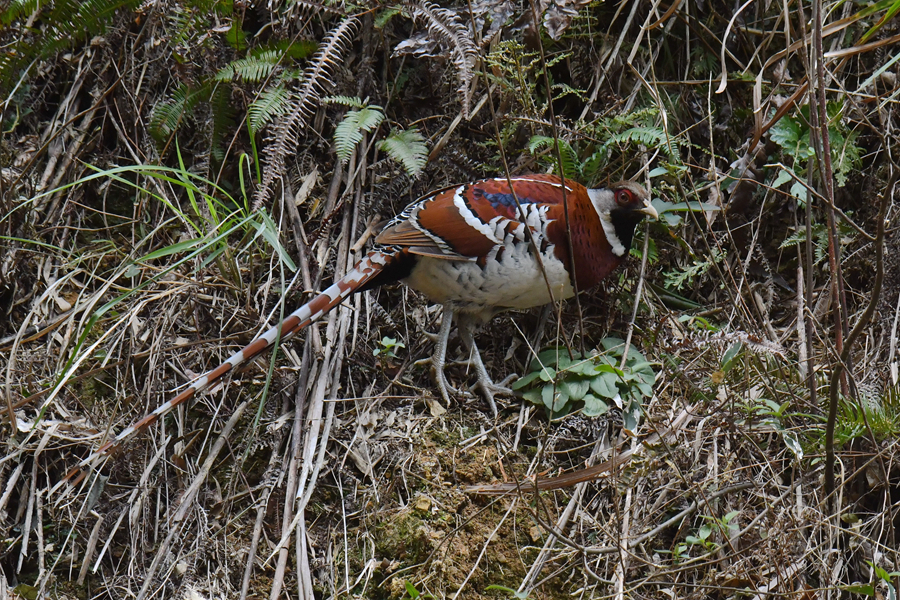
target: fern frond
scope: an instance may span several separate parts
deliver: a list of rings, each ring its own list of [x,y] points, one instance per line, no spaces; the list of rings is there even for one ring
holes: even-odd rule
[[[359,97],[354,97],[339,95],[335,95],[333,96],[326,96],[320,101],[324,104],[338,104],[353,108],[361,109],[366,107],[366,103],[362,101]]]
[[[267,50],[255,55],[235,60],[218,72],[215,77],[216,81],[229,82],[237,79],[252,83],[256,83],[264,80],[272,74],[282,59],[283,53],[277,50]]]
[[[27,37],[17,42],[12,52],[4,52],[0,60],[0,97],[4,98],[11,88],[8,86],[22,75],[22,71],[29,65],[51,57],[58,53],[75,46],[82,41],[103,33],[112,26],[122,11],[136,7],[141,0],[58,0],[54,2],[37,2],[33,0],[18,0],[8,5],[0,0],[0,29],[41,8],[41,28],[31,28]]]
[[[575,151],[567,140],[559,139],[559,152],[562,162],[562,170],[565,177],[569,179],[577,178],[581,175],[579,160]],[[552,137],[542,136],[537,135],[531,138],[528,145],[528,150],[533,155],[546,148],[550,150],[551,161],[549,161],[552,165],[555,172],[559,173],[559,167],[556,154],[554,140]]]
[[[302,89],[293,96],[294,107],[281,118],[269,136],[267,145],[263,152],[266,158],[266,168],[254,202],[254,210],[258,208],[270,198],[272,185],[284,173],[284,157],[295,149],[298,143],[299,133],[312,113],[314,108],[322,95],[333,83],[332,78],[334,67],[339,61],[357,29],[359,22],[356,17],[347,17],[328,33],[304,74],[304,83]]]
[[[335,130],[336,153],[342,162],[347,162],[356,146],[362,139],[362,131],[371,132],[380,125],[384,118],[381,107],[373,105],[359,110],[349,110]]]
[[[416,177],[426,165],[428,153],[424,138],[415,127],[407,130],[393,130],[387,138],[379,143],[379,149],[386,152],[391,158],[401,163],[409,177]]]
[[[283,83],[280,83],[267,89],[260,93],[259,97],[250,104],[248,108],[248,123],[252,134],[259,132],[270,123],[273,119],[286,113],[289,108],[290,93],[285,88]]]
[[[438,6],[426,0],[418,0],[407,5],[414,17],[418,16],[424,19],[430,35],[448,44],[450,49],[451,59],[456,69],[460,85],[458,90],[462,98],[463,116],[468,119],[471,96],[470,88],[478,55],[477,49],[468,28],[460,22],[457,14],[452,11]]]
[[[221,85],[213,88],[210,99],[210,107],[212,112],[211,157],[220,164],[225,160],[226,150],[226,137],[229,131],[233,130],[235,126],[235,110],[231,103],[231,91],[228,86]]]
[[[158,102],[153,108],[148,127],[149,132],[154,139],[161,142],[166,140],[175,133],[180,125],[196,105],[200,101],[206,97],[209,91],[206,85],[195,90],[184,84],[180,84],[168,99]]]
[[[608,140],[604,146],[607,147],[614,143],[626,143],[633,142],[645,145],[651,147],[661,147],[670,157],[674,157],[678,154],[679,140],[673,136],[669,136],[665,130],[659,127],[633,127],[620,133],[614,135]]]
[[[7,26],[21,16],[29,15],[36,10],[39,4],[39,0],[12,0],[6,8],[0,14],[0,24]]]

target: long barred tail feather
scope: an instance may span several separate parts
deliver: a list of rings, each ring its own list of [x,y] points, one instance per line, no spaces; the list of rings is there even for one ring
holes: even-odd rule
[[[274,345],[277,339],[286,340],[329,312],[354,293],[401,278],[403,274],[380,277],[387,268],[402,263],[407,254],[398,247],[371,251],[355,265],[353,269],[310,301],[293,312],[278,325],[268,330],[242,349],[232,355],[222,364],[195,380],[183,391],[119,433],[115,438],[103,445],[82,461],[64,478],[73,482],[80,481],[81,477],[73,478],[98,459],[113,452],[130,438],[151,425],[169,412],[220,380],[230,371],[242,364],[252,360]]]

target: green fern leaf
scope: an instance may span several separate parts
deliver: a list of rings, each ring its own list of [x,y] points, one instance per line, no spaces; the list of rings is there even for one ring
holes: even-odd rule
[[[358,97],[354,97],[339,95],[327,96],[322,99],[322,103],[335,104],[340,104],[352,108],[361,109],[366,107],[366,103]]]
[[[285,89],[284,84],[279,84],[263,91],[256,100],[251,103],[248,108],[248,123],[252,135],[260,131],[277,117],[286,113],[290,107],[290,93]]]
[[[652,127],[641,126],[637,127],[633,127],[622,132],[614,135],[605,143],[604,148],[615,143],[636,143],[651,147],[661,147],[666,154],[673,158],[677,155],[678,151],[679,141],[674,137],[669,136],[665,130],[659,127]]]
[[[379,149],[386,152],[392,159],[401,163],[410,177],[416,177],[424,167],[427,162],[427,149],[424,137],[414,128],[406,130],[392,130],[391,134],[378,145]]]
[[[565,140],[559,139],[559,152],[562,162],[562,171],[565,177],[570,179],[579,177],[581,169],[579,160],[577,154],[570,144]],[[528,149],[533,155],[546,148],[550,149],[549,155],[551,158],[549,162],[555,172],[559,173],[559,167],[555,150],[554,138],[545,136],[533,136],[529,142]]]
[[[19,17],[33,13],[37,8],[39,4],[39,0],[12,0],[4,11],[0,15],[0,24],[7,26]]]
[[[180,125],[193,109],[196,104],[208,96],[210,90],[206,85],[194,90],[183,83],[172,93],[171,97],[156,104],[153,108],[148,128],[152,137],[161,142],[166,140],[175,133]]]
[[[283,57],[283,53],[277,50],[267,50],[255,55],[235,60],[218,72],[215,77],[216,81],[229,82],[237,79],[248,82],[255,83],[265,80],[272,74]]]
[[[221,164],[225,160],[228,132],[235,128],[235,111],[230,102],[230,89],[226,86],[216,86],[211,93],[210,106],[212,113],[211,154],[214,160]]]
[[[384,117],[381,107],[373,105],[361,109],[348,111],[343,119],[336,129],[335,134],[336,153],[342,162],[347,162],[356,146],[362,139],[363,131],[370,132],[380,125]]]

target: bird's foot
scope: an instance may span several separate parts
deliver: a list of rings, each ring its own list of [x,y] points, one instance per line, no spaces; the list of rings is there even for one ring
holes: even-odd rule
[[[467,391],[461,390],[451,385],[447,379],[444,369],[445,364],[433,356],[427,358],[421,359],[412,363],[416,366],[428,366],[433,379],[440,392],[441,397],[445,406],[449,406],[450,400],[450,395],[470,395]]]
[[[488,376],[483,377],[479,376],[478,381],[470,387],[470,390],[477,388],[488,402],[495,417],[498,415],[498,411],[495,399],[498,396],[505,396],[510,397],[514,396],[514,391],[507,386],[511,381],[517,378],[517,374],[511,374],[498,383],[493,382]]]

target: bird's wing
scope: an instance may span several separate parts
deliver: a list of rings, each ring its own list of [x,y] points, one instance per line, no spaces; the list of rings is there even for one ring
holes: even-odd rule
[[[526,212],[526,218],[533,231],[539,230],[539,224],[531,219],[553,220],[546,212],[556,213],[563,201],[563,185],[558,177],[551,175],[522,175],[510,179],[502,178],[490,179],[446,188],[419,200],[408,207],[376,237],[376,244],[406,247],[410,253],[452,260],[476,260],[487,255],[504,242],[509,234],[523,240],[524,234],[516,199]],[[573,196],[579,192],[580,185],[566,180],[566,193]]]

